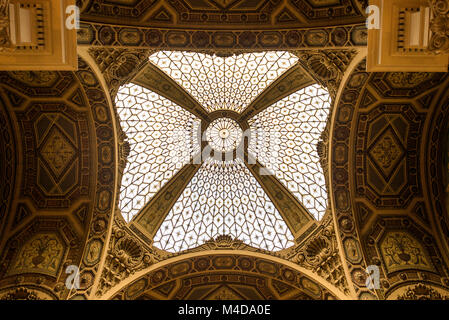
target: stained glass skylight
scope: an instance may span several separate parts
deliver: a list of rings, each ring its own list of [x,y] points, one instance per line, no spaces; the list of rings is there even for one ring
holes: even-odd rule
[[[276,176],[298,199],[317,220],[321,219],[327,207],[327,194],[325,186],[325,180],[322,168],[320,164],[316,146],[321,134],[325,128],[331,101],[328,92],[318,85],[311,85],[292,94],[272,105],[248,121],[253,135],[257,135],[256,139],[251,139],[249,150],[262,164],[274,172]]]
[[[200,136],[216,151],[227,153],[237,147],[247,133],[241,130],[249,126],[251,132],[248,150],[260,163],[272,171],[276,177],[304,206],[319,221],[324,214],[327,206],[327,195],[324,176],[319,160],[317,145],[328,119],[331,100],[327,91],[319,85],[312,85],[289,95],[256,114],[246,122],[238,122],[226,116],[225,112],[218,119],[214,113],[211,122],[202,124],[199,119],[181,106],[149,90],[134,84],[127,84],[119,89],[116,100],[121,125],[132,148],[122,180],[119,206],[126,220],[130,221],[170,179],[200,151]],[[232,160],[219,158],[202,158],[202,164],[172,207],[167,207],[168,213],[165,217],[153,240],[156,247],[171,252],[176,252],[196,247],[220,235],[229,235],[254,247],[274,251],[282,250],[293,244],[293,235],[284,221],[281,214],[242,160],[238,157]],[[297,62],[298,58],[287,52],[246,53],[225,58],[198,53],[161,51],[152,55],[149,60],[170,76],[210,112],[218,110],[232,110],[240,113],[263,91],[275,80]]]
[[[171,77],[195,98],[206,110],[210,111],[225,109],[241,112],[268,86],[298,61],[296,56],[288,52],[280,51],[253,53],[247,53],[226,57],[222,57],[192,52],[168,51],[160,51],[150,56],[150,61]]]
[[[211,122],[209,126],[206,131],[206,137],[211,147],[215,150],[219,152],[227,152],[233,150],[238,147],[241,141],[243,133],[240,127],[237,122],[229,118],[219,118]]]
[[[214,160],[210,158],[204,162],[202,166],[189,183],[184,191],[167,216],[154,238],[154,246],[172,252],[176,252],[201,245],[206,241],[221,235],[230,235],[241,240],[247,244],[256,247],[272,251],[277,251],[293,245],[293,236],[277,210],[265,192],[240,158],[228,162]]]
[[[127,163],[122,180],[119,206],[123,215],[129,222],[160,188],[188,162],[193,155],[199,152],[199,142],[194,136],[198,132],[200,121],[195,116],[171,101],[149,90],[135,84],[127,84],[119,89],[116,99],[116,104],[122,129],[126,134],[131,148]]]

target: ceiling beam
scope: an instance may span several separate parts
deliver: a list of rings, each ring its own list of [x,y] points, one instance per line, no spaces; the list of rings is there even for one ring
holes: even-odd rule
[[[301,241],[300,237],[306,229],[308,229],[313,225],[317,225],[316,220],[286,187],[276,178],[274,174],[270,174],[269,170],[261,164],[252,156],[245,152],[244,163],[262,187],[281,215],[294,236],[296,242],[299,243]]]
[[[209,123],[209,117],[206,110],[177,83],[161,70],[150,62],[148,62],[146,66],[140,71],[132,81],[132,82],[148,89],[174,102],[199,118],[204,122]]]
[[[161,50],[172,50],[176,48],[188,51],[217,52],[246,52],[266,50],[305,50],[328,49],[339,49],[359,47],[366,47],[368,35],[365,22],[361,22],[327,27],[298,27],[264,30],[248,30],[244,33],[242,29],[231,28],[226,30],[216,29],[200,30],[193,27],[189,29],[160,28],[135,26],[122,26],[100,23],[81,21],[77,40],[78,46],[86,46],[142,48]],[[246,39],[252,39],[249,43]]]
[[[130,224],[146,235],[150,240],[152,242],[155,235],[163,221],[190,181],[201,166],[201,163],[197,164],[195,160],[194,163],[187,164],[176,173],[151,199],[140,211],[133,219]]]
[[[250,104],[241,114],[237,122],[242,122],[247,120],[261,112],[274,103],[291,94],[303,88],[313,84],[316,82],[301,66],[298,62],[284,74],[271,84],[254,100]]]

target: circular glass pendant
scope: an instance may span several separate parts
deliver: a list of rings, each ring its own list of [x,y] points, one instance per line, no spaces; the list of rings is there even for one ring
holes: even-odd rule
[[[210,123],[206,131],[206,138],[210,145],[215,151],[220,152],[228,152],[233,150],[237,148],[241,141],[243,132],[239,125],[235,120],[228,118],[218,118]]]

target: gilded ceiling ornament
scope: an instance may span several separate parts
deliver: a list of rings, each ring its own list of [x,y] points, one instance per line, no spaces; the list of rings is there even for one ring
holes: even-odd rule
[[[10,37],[10,30],[9,7],[9,0],[1,0],[0,5],[0,52],[11,51],[12,49],[12,45]]]
[[[127,268],[131,268],[138,264],[143,257],[143,251],[138,242],[131,238],[124,238],[119,239],[116,244],[115,249],[113,252],[113,256],[115,261],[120,263],[127,267]]]
[[[387,169],[396,163],[396,162],[404,153],[399,145],[392,136],[384,135],[374,146],[370,152],[376,162],[380,164],[383,168]]]
[[[114,219],[115,224],[113,228],[104,268],[101,274],[101,280],[96,295],[99,297],[116,285],[136,272],[145,268],[153,264],[159,259],[157,253],[147,249],[133,236],[129,234],[129,230],[126,228],[122,219]]]
[[[430,27],[432,34],[429,45],[428,50],[436,54],[445,54],[449,52],[449,5],[448,0],[429,0],[429,4],[431,8],[434,18],[430,22]]]
[[[419,284],[415,286],[407,288],[407,289],[404,294],[398,296],[397,299],[400,300],[449,300],[449,296],[443,295],[437,291],[435,289],[423,284]]]
[[[310,69],[321,78],[325,80],[329,80],[338,76],[338,70],[334,64],[330,61],[328,57],[321,53],[318,54],[311,57],[307,60],[307,64]]]
[[[13,78],[25,84],[30,86],[47,87],[52,85],[58,78],[58,73],[51,71],[12,71],[7,73]]]
[[[213,295],[208,298],[211,300],[241,300],[241,297],[231,290],[225,286],[220,287],[217,291],[213,293]]]
[[[67,137],[58,129],[52,129],[40,152],[43,159],[47,162],[54,173],[59,177],[62,172],[73,159],[75,155],[76,151],[75,147],[69,141]]]
[[[309,242],[305,250],[305,256],[308,261],[312,264],[318,264],[323,262],[327,260],[331,256],[332,252],[332,246],[328,239],[323,237],[318,237]]]
[[[386,265],[387,272],[391,273],[391,272],[409,268],[411,267],[416,268],[421,268],[425,270],[433,270],[433,268],[422,245],[418,241],[408,234],[404,232],[389,232],[380,243],[380,249]]]
[[[133,71],[136,67],[138,63],[138,59],[134,54],[130,53],[124,53],[118,57],[114,63],[109,66],[108,72],[110,72],[112,76],[122,80],[128,77]]]
[[[90,48],[89,53],[94,59],[103,74],[108,85],[112,98],[116,95],[118,88],[123,84],[133,78],[138,71],[140,64],[145,62],[151,52],[150,50],[140,49],[128,49],[102,48]]]
[[[389,81],[393,88],[397,87],[400,88],[413,88],[430,79],[435,75],[429,72],[392,72],[387,74],[386,79]]]
[[[80,13],[82,13],[91,5],[93,1],[91,0],[76,0],[76,4],[78,7],[80,11]]]
[[[42,298],[37,296],[36,292],[29,290],[28,289],[23,287],[19,287],[10,292],[9,292],[4,295],[0,297],[0,300],[41,300]]]
[[[348,286],[342,262],[340,258],[338,247],[332,220],[329,215],[323,222],[323,226],[325,227],[317,229],[311,236],[295,247],[288,250],[284,257],[284,258],[292,261],[314,272],[336,286],[343,292],[347,294],[349,293]]]
[[[335,97],[343,75],[356,53],[356,51],[352,50],[310,50],[305,51],[297,51],[293,53],[300,58],[299,62],[303,65],[304,69],[317,81],[323,86],[328,89],[331,96]]]
[[[52,234],[37,234],[25,243],[24,244],[19,251],[14,263],[8,272],[9,274],[13,274],[29,272],[42,273],[55,276],[59,270],[60,265],[64,254],[64,246],[56,235]]]
[[[328,161],[329,151],[329,130],[330,124],[329,120],[328,120],[324,129],[321,134],[316,146],[316,152],[317,152],[325,180],[325,182],[326,190],[330,190],[329,187],[329,165]]]

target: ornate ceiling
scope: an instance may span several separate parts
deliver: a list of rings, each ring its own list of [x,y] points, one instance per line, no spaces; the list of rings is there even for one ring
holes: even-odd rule
[[[123,0],[101,2],[97,1],[81,0],[79,3],[84,20],[94,22],[156,27],[161,26],[165,27],[175,25],[180,28],[193,26],[204,29],[213,28],[222,29],[220,28],[268,29],[274,26],[284,27],[327,26],[330,20],[339,25],[363,21],[362,7],[364,1],[354,0],[283,0],[267,1],[221,0],[173,0],[167,1],[149,0],[121,1]]]
[[[82,28],[79,32],[79,71],[0,72],[0,193],[0,299],[388,299],[441,299],[449,297],[449,223],[447,194],[448,83],[447,73],[366,73],[366,42],[353,35],[365,32],[360,12],[363,4],[355,1],[272,1],[268,2],[216,1],[82,1]],[[131,150],[119,120],[120,107],[115,100],[121,86],[131,81],[171,101],[200,120],[210,117],[203,105],[162,71],[148,63],[148,57],[158,48],[179,50],[179,46],[205,54],[225,50],[260,51],[275,47],[293,53],[299,62],[266,87],[238,117],[244,121],[302,88],[317,84],[326,88],[332,99],[327,123],[317,148],[329,202],[328,208],[320,221],[313,219],[284,184],[273,176],[256,176],[261,163],[247,166],[269,198],[278,205],[278,212],[292,232],[295,245],[277,252],[255,247],[231,236],[221,236],[180,252],[167,252],[154,245],[153,240],[161,223],[199,168],[199,164],[184,165],[170,180],[179,183],[168,183],[157,190],[141,215],[129,224],[122,216],[119,205],[122,179]],[[65,270],[70,264],[80,267],[80,288],[69,290],[64,284],[68,276]],[[380,288],[374,290],[366,287],[367,266],[379,266]]]

